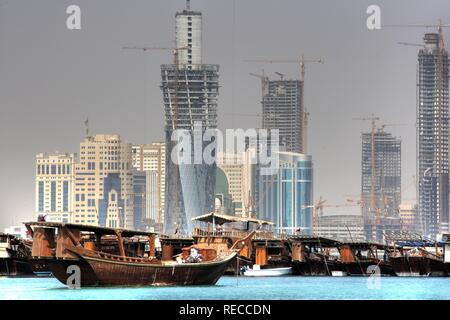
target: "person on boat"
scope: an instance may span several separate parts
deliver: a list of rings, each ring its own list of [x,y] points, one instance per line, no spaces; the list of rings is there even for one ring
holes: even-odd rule
[[[196,248],[191,248],[190,251],[190,255],[187,257],[185,262],[188,263],[198,263],[203,261],[203,258]]]

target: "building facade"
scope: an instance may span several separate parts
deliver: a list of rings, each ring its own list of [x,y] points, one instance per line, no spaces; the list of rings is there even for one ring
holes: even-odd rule
[[[122,141],[119,134],[103,135],[88,136],[80,144],[80,161],[75,170],[75,196],[74,219],[75,223],[113,227],[133,228],[134,223],[133,212],[133,183],[132,148],[131,144]]]
[[[255,185],[254,181],[256,170],[256,165],[253,160],[255,156],[255,152],[251,149],[247,149],[246,151],[239,154],[229,153],[220,153],[217,157],[218,168],[222,170],[226,177],[228,184],[228,191],[231,197],[233,212],[236,215],[244,217],[251,217],[254,212],[255,190],[254,192]]]
[[[263,94],[262,102],[263,112],[262,122],[263,129],[279,129],[279,142],[280,150],[291,152],[304,153],[304,109],[302,97],[302,82],[297,80],[267,80]]]
[[[386,132],[382,128],[376,131],[362,134],[362,160],[361,164],[362,170],[361,180],[362,210],[366,232],[366,236],[368,240],[380,240],[379,230],[386,228],[385,221],[393,222],[392,218],[398,217],[398,210],[401,200],[401,140]]]
[[[35,209],[38,214],[45,215],[47,221],[54,222],[71,222],[74,209],[73,188],[74,190],[74,167],[76,160],[76,155],[71,153],[63,153],[57,152],[48,154],[42,153],[36,155],[36,161],[35,192],[36,197],[35,202]]]
[[[280,233],[294,234],[299,232],[308,235],[312,235],[313,203],[313,165],[311,156],[297,153],[285,152],[279,152],[279,168],[275,174],[271,175],[260,175],[259,192],[259,219],[271,221],[275,224],[275,229]]]
[[[146,204],[145,213],[143,217],[143,224],[147,227],[153,227],[156,225],[162,225],[164,221],[165,203],[165,180],[166,174],[165,170],[166,160],[166,150],[164,142],[154,142],[150,144],[133,145],[132,150],[132,162],[135,169],[146,173],[146,179],[149,179],[146,183],[146,197],[145,202]]]
[[[420,218],[418,215],[418,209],[416,204],[410,203],[402,203],[399,208],[399,215],[401,220],[402,230],[405,231],[416,233],[420,233],[421,228],[420,227],[421,225]]]
[[[202,137],[205,132],[217,129],[217,100],[219,87],[218,80],[218,65],[207,65],[201,63],[201,26],[202,16],[200,12],[192,11],[188,5],[186,9],[176,14],[176,48],[189,48],[185,50],[177,50],[178,58],[174,64],[161,66],[163,100],[165,113],[166,157],[166,192],[164,230],[166,234],[178,233],[187,234],[191,232],[193,227],[191,219],[195,216],[214,211],[214,205],[216,165],[215,161],[210,164],[203,161],[195,161],[194,152],[201,155],[212,142],[200,141],[195,142],[194,133],[197,124]],[[176,150],[178,141],[172,140],[172,134],[181,130],[186,133],[190,139],[189,146],[182,152],[174,152],[177,161],[171,158],[172,151]],[[180,163],[181,154],[192,160]]]
[[[147,207],[146,209],[147,201],[146,199],[147,195],[147,189],[146,191],[147,185],[147,176],[145,171],[139,171],[135,170],[133,173],[133,207],[134,205],[133,214],[133,218],[134,224],[133,222],[134,229],[139,230],[146,230],[146,215]]]
[[[340,215],[325,215],[321,216],[319,224],[318,234],[319,236],[345,242],[362,241],[366,240],[364,228],[363,223],[363,217],[360,215],[338,214]]]
[[[427,33],[424,37],[424,48],[420,50],[418,56],[417,127],[417,166],[418,188],[419,211],[421,218],[424,235],[435,238],[437,234],[448,232],[449,216],[448,200],[449,196],[448,142],[449,136],[449,106],[448,93],[449,67],[448,54],[444,47],[442,31],[438,33]]]

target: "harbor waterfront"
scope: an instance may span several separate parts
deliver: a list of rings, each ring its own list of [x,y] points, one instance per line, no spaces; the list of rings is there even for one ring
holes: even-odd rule
[[[141,287],[91,288],[69,289],[54,278],[16,278],[0,277],[0,300],[186,300],[285,300],[450,300],[450,278],[410,277],[405,278],[395,277],[384,277],[376,279],[367,277],[297,277],[293,276],[252,278],[228,276],[224,276],[213,286],[159,287]]]

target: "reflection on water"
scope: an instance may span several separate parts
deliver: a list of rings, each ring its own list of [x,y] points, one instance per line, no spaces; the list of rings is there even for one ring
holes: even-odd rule
[[[320,299],[436,299],[450,299],[450,278],[429,278],[421,277],[415,278],[383,277],[379,279],[379,286],[371,286],[368,277],[301,277],[291,276],[267,278],[238,278],[229,276],[221,278],[215,286],[167,287],[84,288],[80,289],[69,289],[53,278],[12,278],[0,277],[0,299],[30,299],[65,300],[76,299],[87,300],[120,299],[145,300],[190,299],[196,300],[209,299],[226,299],[230,300],[249,299],[259,299],[263,300],[284,299],[290,300],[299,299],[315,300]]]

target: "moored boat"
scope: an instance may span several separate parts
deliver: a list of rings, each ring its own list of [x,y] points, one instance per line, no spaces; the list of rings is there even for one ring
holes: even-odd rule
[[[343,271],[343,265],[339,260],[338,241],[326,238],[306,235],[296,235],[288,238],[291,245],[292,265],[293,275],[311,276],[329,276],[336,271]]]
[[[248,267],[244,267],[243,271],[243,275],[245,276],[254,277],[267,277],[280,276],[284,276],[292,274],[292,267],[269,268],[267,268],[262,269],[257,265],[253,265],[252,269],[247,266]]]
[[[28,260],[30,253],[28,249],[22,240],[15,237],[15,236],[8,234],[0,233],[0,276],[29,276],[33,275],[33,272],[30,265],[29,266]]]
[[[54,276],[63,283],[67,285],[72,285],[71,281],[80,286],[151,286],[174,285],[213,285],[222,276],[231,261],[236,255],[236,251],[231,251],[220,254],[211,251],[203,257],[199,256],[195,260],[185,254],[192,248],[184,248],[182,256],[178,255],[176,260],[157,257],[155,246],[156,233],[71,224],[41,222],[26,223],[33,236],[32,258],[44,261],[49,265]],[[77,281],[73,276],[76,272],[80,276]]]
[[[395,275],[393,268],[388,258],[390,253],[391,247],[380,244],[367,242],[346,242],[348,243],[343,243],[339,246],[340,258],[343,267],[343,271],[347,273],[347,275],[367,275],[378,274],[381,276],[390,276]],[[382,257],[379,257],[381,253]]]
[[[387,235],[386,239],[393,244],[395,249],[389,257],[391,263],[394,271],[397,276],[407,277],[408,276],[429,276],[436,277],[447,276],[448,274],[446,270],[442,251],[441,244],[413,233],[401,232],[403,233],[391,233]]]

